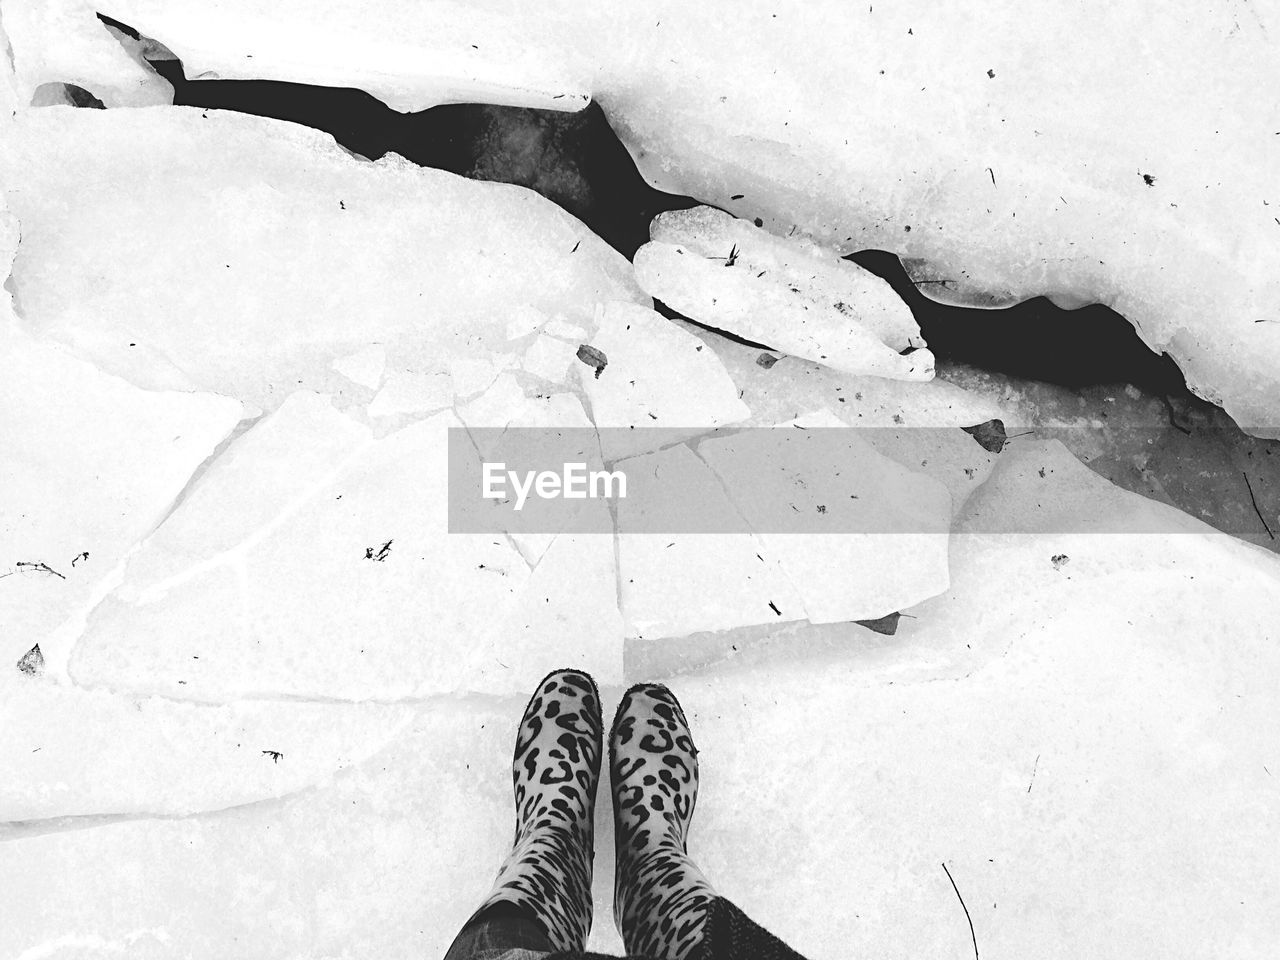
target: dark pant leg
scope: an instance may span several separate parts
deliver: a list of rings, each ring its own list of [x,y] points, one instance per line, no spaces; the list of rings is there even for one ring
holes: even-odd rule
[[[500,901],[473,916],[463,927],[448,950],[444,960],[473,960],[485,954],[493,954],[505,950],[518,948],[551,953],[553,948],[542,927],[528,911],[513,903]]]
[[[722,896],[716,896],[711,903],[704,921],[701,941],[693,948],[688,960],[777,960],[805,960],[805,958],[769,931],[752,920],[733,903]]]

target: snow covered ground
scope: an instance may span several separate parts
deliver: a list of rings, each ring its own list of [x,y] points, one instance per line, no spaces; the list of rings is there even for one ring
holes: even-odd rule
[[[170,106],[137,41],[107,29],[79,2],[0,2],[10,57],[0,69],[0,625],[0,957],[438,957],[486,890],[510,840],[509,761],[515,726],[531,685],[552,667],[581,666],[599,678],[607,712],[629,682],[666,679],[686,706],[704,767],[690,849],[716,887],[809,957],[989,957],[1263,957],[1280,937],[1280,646],[1280,558],[1106,481],[1059,442],[1029,436],[1003,442],[990,421],[1024,424],[1029,410],[973,377],[966,388],[939,379],[918,327],[885,284],[816,243],[852,222],[803,183],[841,112],[738,156],[704,150],[746,119],[708,128],[689,106],[680,131],[653,126],[653,112],[687,72],[727,67],[702,12],[655,8],[675,67],[584,66],[565,52],[588,35],[569,5],[540,20],[426,4],[421,21],[452,24],[428,43],[407,28],[392,49],[376,9],[339,42],[300,30],[288,5],[266,14],[114,0],[104,10],[178,51],[191,71],[360,84],[402,108],[459,98],[566,109],[598,93],[646,169],[745,219],[702,208],[661,218],[633,264],[556,205],[526,189],[348,153],[318,131],[261,117]],[[1138,277],[1127,253],[1091,286],[1054,286],[1077,273],[1021,269],[1013,228],[963,234],[992,291],[1105,296],[1180,330],[1199,302],[1253,310],[1275,284],[1259,266],[1275,245],[1239,223],[1226,187],[1192,206],[1211,246],[1235,225],[1234,289],[1170,233],[1171,275]],[[525,429],[585,442],[583,456],[644,476],[653,498],[586,503],[557,528],[538,532],[450,532],[451,429],[471,467]],[[1193,333],[1205,352],[1186,368],[1233,410],[1280,410],[1269,327],[1212,320]],[[612,831],[606,789],[598,809],[595,949],[622,952],[611,921]],[[841,460],[758,453],[769,428],[847,436]],[[958,193],[895,198],[927,220],[973,212]],[[950,164],[989,130],[977,120],[920,161]],[[780,64],[812,60],[794,25],[769,40]],[[1263,47],[1267,24],[1239,5],[1239,46]],[[773,190],[739,205],[726,169]],[[789,532],[787,511],[800,509],[831,532]],[[475,35],[481,51],[413,67]],[[108,109],[27,105],[72,99],[85,89]],[[1239,155],[1244,179],[1261,176],[1263,146]],[[950,69],[1002,55],[963,44]],[[657,312],[652,297],[738,339]],[[904,255],[951,257],[959,247],[906,245]],[[759,65],[733,63],[736,81],[765,82]],[[1098,249],[1126,243],[1099,220]]]

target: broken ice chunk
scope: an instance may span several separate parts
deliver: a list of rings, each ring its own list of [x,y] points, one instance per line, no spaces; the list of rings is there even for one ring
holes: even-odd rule
[[[457,407],[459,419],[469,428],[505,428],[524,405],[526,399],[524,391],[517,381],[508,373],[497,377],[481,396]]]
[[[563,340],[579,342],[588,335],[587,331],[579,325],[566,321],[563,317],[557,316],[548,321],[542,328],[542,333]]]
[[[509,317],[505,331],[505,335],[508,340],[518,340],[535,332],[547,321],[547,316],[537,309],[527,305],[518,305],[509,309]]]
[[[483,458],[492,459],[499,444],[504,444],[502,455],[508,459],[525,457],[532,463],[537,463],[540,443],[536,431],[522,432],[514,428],[544,428],[561,431],[578,431],[579,435],[573,445],[573,455],[599,465],[599,446],[591,423],[577,397],[569,393],[540,394],[530,398],[512,375],[503,373],[484,394],[457,408],[458,417],[468,429]]]
[[[944,591],[948,583],[948,543],[952,509],[950,494],[942,483],[888,459],[832,415],[826,414],[767,430],[753,430],[705,439],[696,450],[722,481],[732,502],[757,532],[798,590],[809,620],[815,623],[878,618]]]
[[[635,253],[636,278],[646,291],[669,306],[702,323],[841,370],[904,380],[931,380],[934,361],[908,308],[884,280],[807,242],[777,238],[751,224],[706,207],[660,214],[651,225],[652,241]]]
[[[542,379],[555,383],[566,383],[569,368],[574,359],[576,351],[572,345],[560,339],[539,334],[526,350],[522,362],[522,369]]]
[[[87,691],[63,684],[15,682],[5,673],[0,678],[0,768],[10,774],[0,780],[0,821],[98,814],[146,814],[185,815],[277,797],[309,786],[376,752],[414,717],[414,707],[404,705],[311,703],[255,701],[216,706],[181,703],[159,697],[140,700],[105,691]],[[281,756],[277,763],[263,755],[268,750]]]
[[[173,104],[173,88],[168,82],[138,59],[133,58],[96,16],[92,7],[82,0],[8,0],[4,5],[4,26],[11,48],[18,95],[24,104],[31,104],[42,86],[72,84],[85,90],[107,107],[131,107]]]
[[[547,538],[541,535],[512,535],[533,568],[518,600],[495,618],[495,645],[489,658],[478,662],[476,686],[481,689],[510,689],[513,676],[518,686],[559,667],[581,665],[591,670],[601,684],[619,682],[623,675],[623,619],[618,607],[614,538],[606,532],[613,526],[606,503],[598,500],[584,502],[567,529]]]
[[[0,294],[0,505],[0,606],[4,628],[0,638],[0,658],[10,664],[86,603],[122,556],[162,518],[195,470],[242,417],[241,405],[233,400],[206,394],[144,391],[102,372],[55,346],[39,343],[14,330],[6,294]],[[54,666],[65,661],[65,650],[44,647]]]
[[[614,298],[649,303],[636,286],[630,263],[557,206],[525,188],[467,180],[439,170],[415,167],[393,153],[373,164],[351,158],[326,134],[294,124],[227,112],[178,108],[161,110],[28,110],[7,126],[0,165],[7,200],[24,229],[10,282],[27,326],[68,345],[100,366],[150,388],[180,369],[195,387],[235,396],[270,410],[298,386],[335,392],[346,386],[330,365],[352,349],[353,339],[383,344],[393,368],[423,372],[451,371],[462,397],[482,390],[520,358],[506,337],[508,318],[525,307],[592,328],[596,305]],[[466,358],[472,369],[450,368],[452,358]]]
[[[767,426],[792,418],[797,410],[826,410],[849,426],[865,428],[860,435],[881,453],[910,468],[941,480],[950,489],[956,511],[989,474],[995,458],[960,430],[965,426],[1008,414],[993,401],[941,379],[920,383],[848,374],[793,356],[767,367],[759,362],[761,351],[727,339],[715,332],[681,324],[716,352],[753,414],[742,426]]]
[[[652,432],[668,442],[678,433],[692,435],[745,419],[751,414],[717,357],[698,339],[650,309],[621,301],[605,305],[598,330],[588,345],[607,358],[607,365],[596,369],[580,364],[575,368],[590,405],[591,417],[601,431],[602,448],[606,461],[651,450]],[[624,431],[603,428],[630,428]]]
[[[445,373],[427,374],[395,371],[388,374],[382,387],[367,408],[369,416],[378,418],[407,414],[436,412],[452,405],[454,392],[450,375]]]
[[[666,212],[654,218],[650,228],[651,241],[683,247],[688,253],[714,261],[727,268],[741,268],[742,274],[765,274],[759,278],[795,287],[794,297],[816,308],[832,308],[845,317],[853,318],[892,350],[916,349],[925,346],[919,327],[906,304],[891,291],[887,282],[805,238],[779,238],[746,220],[740,219],[713,207],[703,206]]]
[[[724,630],[746,625],[804,619],[805,612],[797,592],[770,553],[729,500],[717,476],[683,444],[658,452],[624,460],[615,465],[628,477],[628,496],[617,503],[620,595],[628,636],[643,638],[677,637],[700,631]]]
[[[375,391],[381,382],[386,362],[385,348],[379,344],[374,344],[366,348],[350,355],[336,359],[332,364],[333,368],[353,382]]]
[[[505,374],[481,397],[458,408],[458,415],[467,428],[470,439],[482,461],[497,464],[500,469],[527,470],[551,465],[553,450],[557,465],[576,463],[588,470],[603,469],[599,439],[577,396],[566,392],[528,396],[512,376]],[[537,501],[538,506],[551,507],[526,524],[496,525],[496,529],[506,530],[524,558],[534,567],[561,530],[572,528],[585,501],[556,498],[551,501]],[[512,521],[522,519],[505,513],[511,501],[510,496],[495,500],[479,498],[483,477],[476,475],[475,500],[455,491],[456,520],[461,524],[463,516],[476,516],[471,511],[497,511]],[[612,532],[612,522],[607,520],[583,532]]]
[[[250,80],[268,77],[297,83],[365,90],[398,112],[411,113],[450,103],[488,103],[557,111],[578,111],[590,103],[589,70],[547,50],[554,37],[549,19],[538,18],[519,34],[512,34],[509,11],[439,8],[434,5],[385,5],[376,11],[353,3],[330,4],[323,19],[307,16],[299,6],[262,5],[255,0],[206,7],[201,3],[105,0],[97,8],[168,45],[185,63],[188,75]]]
[[[503,371],[512,367],[516,361],[510,354],[494,354],[485,356],[458,356],[449,358],[448,365],[455,398],[461,400],[473,398],[487,390],[493,385]]]
[[[95,609],[71,662],[72,676],[82,685],[119,687],[208,702],[260,695],[387,699],[469,689],[483,681],[490,692],[512,692],[528,681],[505,670],[491,676],[480,669],[510,642],[499,629],[523,600],[530,567],[504,536],[448,533],[448,429],[462,426],[451,413],[437,414],[378,440],[318,398],[302,396],[237,440],[180,507],[131,560],[120,588]],[[541,649],[551,658],[572,653],[583,663],[602,657],[607,671],[616,646],[610,637],[548,636]]]

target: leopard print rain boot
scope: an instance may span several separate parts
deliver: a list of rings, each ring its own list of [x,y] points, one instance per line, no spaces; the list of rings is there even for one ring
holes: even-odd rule
[[[590,928],[592,907],[593,815],[602,755],[602,722],[598,690],[591,676],[576,670],[555,670],[542,681],[528,704],[519,728],[513,763],[516,822],[513,850],[500,870],[494,888],[475,915],[498,902],[514,903],[536,918],[556,951],[583,951]]]
[[[703,937],[705,919],[716,893],[687,854],[686,839],[697,796],[698,780],[697,753],[681,707],[673,692],[659,684],[639,684],[627,690],[616,713],[610,737],[610,760],[616,843],[615,921],[629,954],[664,960],[686,960]]]

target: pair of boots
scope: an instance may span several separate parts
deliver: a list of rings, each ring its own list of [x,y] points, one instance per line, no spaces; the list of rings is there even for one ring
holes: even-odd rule
[[[686,853],[686,836],[696,800],[698,781],[697,754],[679,701],[661,684],[640,684],[628,689],[617,709],[609,739],[616,847],[615,920],[629,954],[670,960],[685,960],[702,938],[704,920],[716,894]],[[529,702],[520,725],[513,763],[516,818],[514,849],[500,870],[493,890],[476,914],[502,901],[516,904],[536,918],[556,951],[583,951],[591,923],[594,806],[601,765],[603,723],[598,690],[590,675],[574,670],[558,670],[545,677]]]

